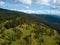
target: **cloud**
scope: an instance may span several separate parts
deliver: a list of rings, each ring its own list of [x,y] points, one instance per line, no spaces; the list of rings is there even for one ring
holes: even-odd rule
[[[13,0],[13,1],[24,4],[30,5],[32,3],[31,0]]]
[[[6,3],[4,1],[0,1],[0,6],[2,6]]]
[[[26,6],[26,9],[29,9],[29,6]]]
[[[35,13],[35,11],[31,10],[19,10],[19,11],[27,13]]]
[[[39,5],[46,5],[51,7],[54,8],[60,9],[60,0],[12,0],[15,2],[26,5],[38,4]]]
[[[53,3],[56,3],[57,0],[53,0]]]
[[[60,0],[57,0],[55,5],[56,7],[56,8],[60,10]]]
[[[55,9],[60,10],[60,0],[54,0],[52,4],[52,7]]]
[[[12,0],[15,2],[26,5],[38,4],[39,5],[46,5],[51,7],[55,9],[60,9],[60,0]]]
[[[42,14],[60,14],[60,0],[10,0],[16,3],[16,2],[21,4],[23,4],[26,10],[18,10],[26,13],[36,13],[36,14],[41,14],[42,13]],[[50,6],[52,8],[52,10],[49,10],[47,9],[47,10],[37,10],[37,9],[36,10],[30,10],[30,8],[32,8],[32,7],[30,7],[29,5],[33,5],[34,4],[34,5],[37,4],[36,6],[39,5],[41,6],[41,5],[46,5],[47,7]],[[0,6],[3,6],[5,3],[4,1],[0,1]],[[16,9],[13,9],[13,10],[16,10]],[[40,8],[40,7],[37,7]],[[19,5],[18,6],[19,6]],[[23,7],[23,6],[22,6]],[[42,7],[43,7],[43,6]],[[30,7],[30,8],[29,7]],[[33,8],[34,8],[34,7]],[[43,8],[42,9],[43,9]]]
[[[14,0],[12,1],[19,2],[20,3],[29,5],[34,4],[40,4],[45,5],[49,5],[49,1],[51,0]]]
[[[38,14],[60,14],[60,11],[56,10],[18,10],[22,12],[28,13],[31,14],[29,13]]]
[[[45,5],[50,5],[49,2],[51,0],[37,0],[38,1],[35,3]]]

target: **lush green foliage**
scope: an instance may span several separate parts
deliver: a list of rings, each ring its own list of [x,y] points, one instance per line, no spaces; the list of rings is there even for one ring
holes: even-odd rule
[[[5,11],[7,10],[3,10],[3,11],[0,12],[0,45],[60,45],[60,35],[57,31],[56,29],[52,28],[45,23],[44,22],[43,20],[35,16],[34,16],[27,14],[23,13],[19,12],[21,13],[13,11],[8,11],[8,9],[7,12],[2,12]]]

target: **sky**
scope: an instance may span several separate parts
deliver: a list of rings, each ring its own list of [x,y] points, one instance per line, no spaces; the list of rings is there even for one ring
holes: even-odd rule
[[[26,13],[30,13],[43,14],[58,14],[59,16],[60,12],[60,0],[0,0],[0,8],[2,8],[12,10],[21,11]]]

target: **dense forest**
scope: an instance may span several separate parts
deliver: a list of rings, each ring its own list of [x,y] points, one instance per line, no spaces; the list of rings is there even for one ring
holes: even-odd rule
[[[46,25],[47,23],[50,27],[55,28],[60,34],[60,16],[58,15],[46,14],[33,14],[39,17],[40,18],[41,18],[46,21]]]
[[[57,29],[53,28],[47,24],[46,23],[45,19],[44,21],[43,19],[31,14],[27,14],[22,12],[14,11],[4,9],[0,9],[0,45],[60,45],[60,33],[58,33]]]

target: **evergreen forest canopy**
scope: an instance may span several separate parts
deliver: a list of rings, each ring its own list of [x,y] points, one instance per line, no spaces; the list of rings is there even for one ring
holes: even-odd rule
[[[41,18],[31,14],[27,14],[22,12],[12,11],[4,9],[1,9],[0,7],[0,45],[60,45],[60,33],[58,32],[56,28],[52,28],[51,26],[46,23],[46,21]]]

